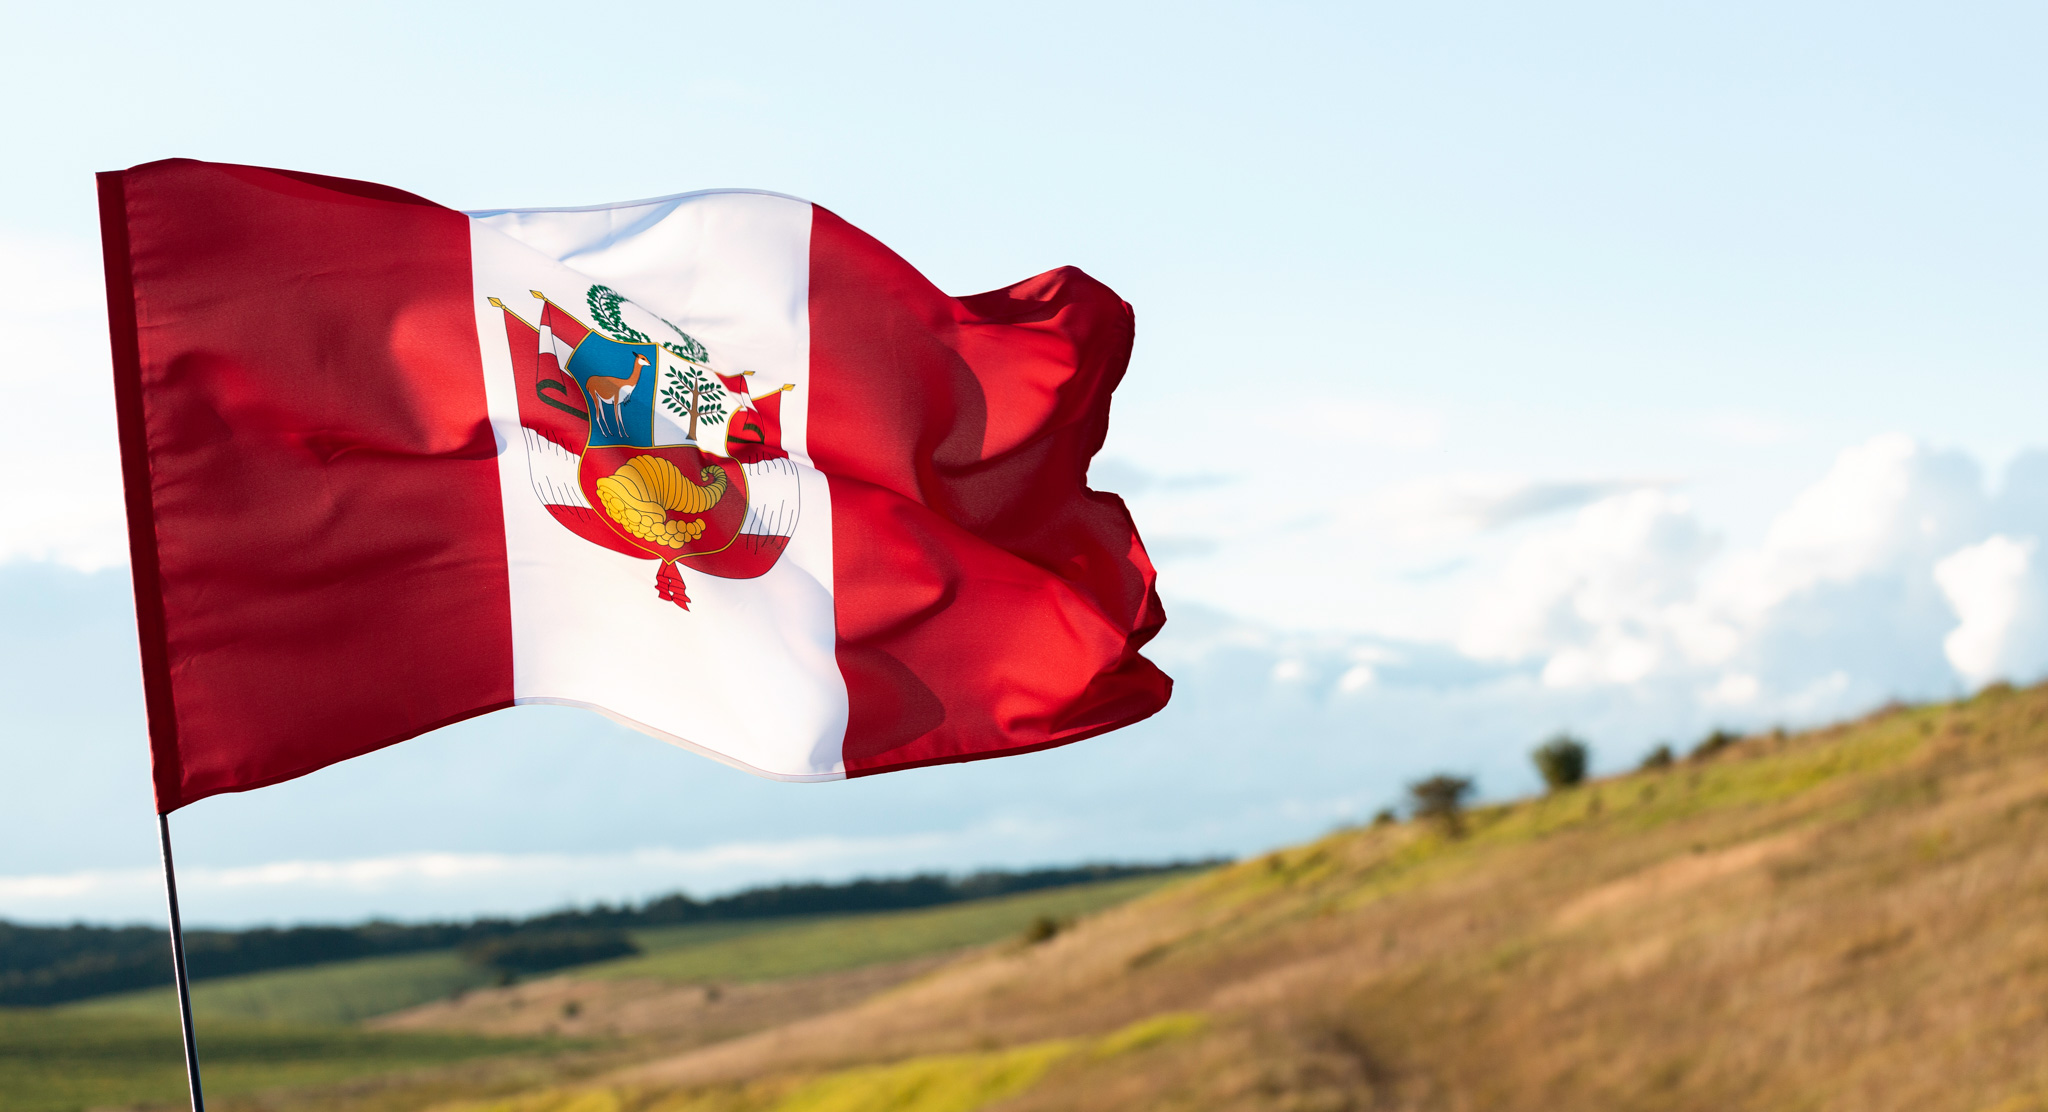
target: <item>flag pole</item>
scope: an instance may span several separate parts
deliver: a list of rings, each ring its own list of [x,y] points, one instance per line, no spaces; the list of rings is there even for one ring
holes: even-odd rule
[[[167,814],[161,812],[158,816],[161,853],[168,904],[171,945],[177,994],[179,1002],[185,1061],[192,1112],[204,1112],[204,1107],[189,991],[189,984]]]

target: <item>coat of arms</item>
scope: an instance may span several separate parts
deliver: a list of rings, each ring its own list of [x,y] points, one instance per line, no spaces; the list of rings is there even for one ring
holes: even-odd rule
[[[534,491],[556,520],[580,537],[624,555],[659,561],[654,584],[661,598],[687,610],[689,602],[679,566],[722,578],[753,578],[770,570],[787,546],[800,509],[798,471],[781,446],[780,403],[788,384],[755,397],[748,390],[749,371],[720,373],[700,340],[601,285],[593,285],[582,296],[589,324],[536,290],[537,319],[530,323],[495,296],[489,302],[503,311]]]

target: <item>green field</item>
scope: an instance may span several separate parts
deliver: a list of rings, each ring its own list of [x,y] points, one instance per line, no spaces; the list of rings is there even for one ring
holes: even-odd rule
[[[1156,875],[1023,893],[1000,898],[908,911],[857,915],[718,922],[632,932],[643,955],[564,971],[568,975],[612,978],[641,977],[680,981],[752,981],[837,971],[994,942],[1018,934],[1037,918],[1071,919],[1125,901],[1165,883],[1173,875]],[[346,1024],[446,997],[456,992],[492,983],[495,975],[466,962],[451,950],[365,959],[201,981],[192,986],[193,1013],[200,1022],[253,1021],[309,1025]],[[102,997],[58,1009],[81,1016],[176,1017],[174,991],[161,988]]]
[[[345,1024],[449,996],[458,991],[494,982],[494,975],[462,959],[453,950],[364,959],[196,982],[191,991],[196,1020],[262,1021],[301,1024]],[[168,987],[103,997],[61,1009],[79,1015],[131,1015],[153,1017],[176,1016],[175,991]]]
[[[566,1043],[407,1032],[370,1032],[351,1025],[362,1019],[434,1000],[495,980],[450,950],[327,964],[198,982],[192,990],[208,1096],[226,1098],[273,1088],[325,1084],[498,1055],[562,1051]],[[703,981],[754,981],[829,972],[940,953],[1015,937],[1039,917],[1068,920],[1130,900],[1185,874],[1166,874],[1053,889],[911,911],[794,919],[733,921],[633,932],[645,954],[560,972],[569,976]],[[80,1109],[182,1100],[184,1082],[173,991],[159,988],[46,1009],[0,1009],[0,1110],[7,1112],[76,1112]]]
[[[1038,918],[1071,919],[1130,900],[1185,874],[1157,875],[1047,890],[919,910],[800,920],[776,920],[746,924],[750,929],[720,936],[706,928],[741,926],[719,923],[634,933],[645,954],[576,969],[576,976],[612,978],[644,977],[678,981],[755,981],[839,971],[1000,941],[1017,935]]]
[[[183,1059],[175,1016],[155,1017],[114,1013],[89,1014],[75,1009],[0,1009],[0,1107],[9,1112],[73,1112],[77,1109],[148,1102],[181,1103],[185,1092]],[[542,1045],[531,1041],[434,1034],[384,1034],[343,1027],[309,1028],[247,1023],[213,1022],[200,1025],[202,1069],[209,1097],[225,1097],[278,1087],[326,1083],[527,1050]]]

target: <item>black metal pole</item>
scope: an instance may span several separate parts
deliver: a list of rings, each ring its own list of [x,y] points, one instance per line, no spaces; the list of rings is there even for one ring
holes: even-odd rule
[[[170,937],[174,967],[174,975],[180,1009],[182,1035],[192,1112],[204,1112],[203,1098],[195,1040],[187,970],[167,814],[159,814],[159,833],[169,911]]]

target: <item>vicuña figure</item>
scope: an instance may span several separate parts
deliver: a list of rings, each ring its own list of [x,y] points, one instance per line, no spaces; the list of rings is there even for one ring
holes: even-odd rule
[[[622,436],[625,432],[620,407],[632,397],[644,368],[650,363],[644,355],[635,352],[632,374],[625,378],[610,376],[591,376],[585,383],[594,401],[600,430],[603,426],[604,407],[609,406],[612,414],[612,433]]]

